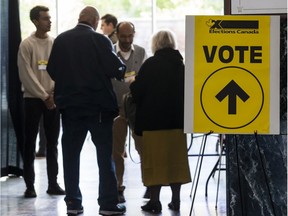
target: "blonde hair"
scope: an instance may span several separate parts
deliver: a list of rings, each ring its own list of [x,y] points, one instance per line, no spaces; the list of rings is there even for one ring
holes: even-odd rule
[[[168,30],[159,30],[159,31],[155,33],[152,37],[151,45],[151,49],[153,54],[158,50],[165,48],[171,48],[176,49],[177,44],[176,43],[175,35],[172,31]]]

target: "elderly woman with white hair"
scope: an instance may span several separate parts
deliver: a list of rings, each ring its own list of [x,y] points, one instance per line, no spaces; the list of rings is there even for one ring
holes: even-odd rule
[[[145,211],[156,213],[160,213],[162,209],[160,198],[160,191],[162,186],[170,186],[172,193],[171,201],[167,206],[172,210],[179,211],[180,207],[180,193],[181,185],[191,181],[188,159],[187,150],[186,136],[183,131],[184,121],[184,69],[183,58],[180,53],[176,48],[176,41],[172,32],[168,30],[160,30],[152,38],[152,51],[154,55],[146,60],[141,67],[135,81],[129,86],[136,105],[135,133],[143,136],[143,153],[142,158],[143,180],[144,185],[150,188],[150,201],[145,205],[140,208]]]

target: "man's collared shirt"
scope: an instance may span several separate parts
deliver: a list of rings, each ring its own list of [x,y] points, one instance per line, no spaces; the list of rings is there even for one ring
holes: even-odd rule
[[[116,53],[120,53],[122,57],[126,60],[128,60],[130,56],[132,51],[134,51],[134,46],[132,43],[131,48],[128,52],[125,52],[120,49],[119,42],[117,42],[116,45],[116,51],[115,49]]]

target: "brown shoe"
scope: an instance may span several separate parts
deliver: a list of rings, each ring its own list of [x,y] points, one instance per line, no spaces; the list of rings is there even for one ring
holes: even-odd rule
[[[121,186],[118,190],[118,199],[119,203],[123,203],[126,202],[124,195],[125,186]]]

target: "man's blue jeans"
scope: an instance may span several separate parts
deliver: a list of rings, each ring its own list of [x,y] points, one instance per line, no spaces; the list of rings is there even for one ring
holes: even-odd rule
[[[80,209],[82,205],[82,195],[79,186],[79,178],[80,154],[88,131],[90,131],[93,142],[96,148],[99,171],[99,191],[98,204],[102,207],[114,206],[118,203],[117,180],[116,180],[114,163],[112,159],[112,134],[113,116],[108,113],[102,113],[96,112],[92,114],[83,110],[73,108],[69,109],[61,110],[62,118],[62,126],[63,128],[62,143],[64,177],[66,195],[65,199],[68,209]]]

